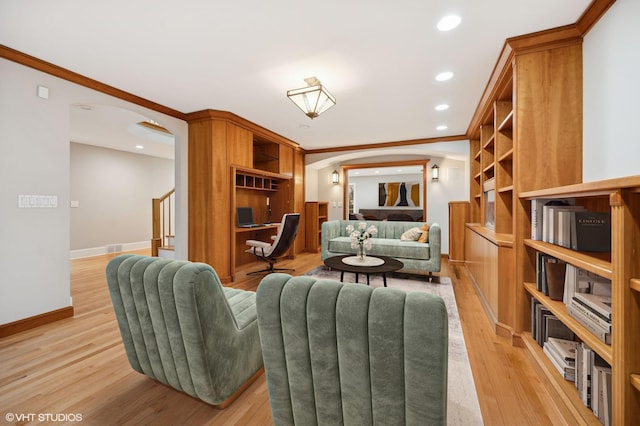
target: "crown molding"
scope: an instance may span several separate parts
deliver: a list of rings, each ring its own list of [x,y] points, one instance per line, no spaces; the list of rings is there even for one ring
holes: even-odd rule
[[[53,64],[0,44],[0,57],[59,78],[117,98],[182,120],[186,120],[186,116],[184,113],[135,95],[100,82]]]

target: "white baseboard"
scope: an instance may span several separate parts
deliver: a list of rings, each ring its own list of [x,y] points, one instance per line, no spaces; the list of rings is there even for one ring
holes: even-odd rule
[[[151,242],[150,241],[144,241],[127,243],[111,244],[107,245],[107,246],[90,248],[73,250],[70,251],[70,259],[75,259],[98,256],[110,253],[131,251],[136,250],[146,249],[151,247]],[[115,247],[117,247],[118,251],[110,251]]]

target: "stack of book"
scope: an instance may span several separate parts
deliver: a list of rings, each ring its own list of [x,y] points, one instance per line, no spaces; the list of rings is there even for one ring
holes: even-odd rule
[[[541,347],[543,347],[545,343],[550,337],[563,339],[566,340],[575,340],[575,334],[559,319],[547,308],[536,299],[532,297],[532,336]]]
[[[581,343],[576,347],[575,366],[575,384],[581,399],[586,406],[591,408],[598,419],[606,426],[611,425],[611,402],[612,388],[611,367],[596,353],[585,343]]]
[[[575,382],[576,376],[575,370],[576,352],[579,343],[573,341],[551,337],[544,343],[543,351],[565,380]]]
[[[532,226],[531,238],[573,249],[578,251],[599,252],[611,252],[611,225],[609,212],[596,212],[588,211],[585,207],[574,205],[574,199],[565,199],[561,200],[553,199],[534,199],[531,204]]]
[[[602,341],[611,345],[611,284],[609,280],[587,271],[577,268],[572,265],[567,265],[565,279],[565,289],[563,300],[567,307],[567,312]]]

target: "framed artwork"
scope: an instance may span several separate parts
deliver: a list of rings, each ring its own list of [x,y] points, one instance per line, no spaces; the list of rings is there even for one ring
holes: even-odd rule
[[[379,192],[379,197],[378,206],[395,207],[399,206],[414,207],[420,207],[420,182],[382,182],[378,184]]]

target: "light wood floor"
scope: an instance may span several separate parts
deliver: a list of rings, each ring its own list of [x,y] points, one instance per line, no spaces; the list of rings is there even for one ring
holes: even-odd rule
[[[104,272],[105,265],[112,255],[71,261],[71,287],[75,311],[74,317],[1,339],[0,346],[0,425],[12,414],[34,414],[36,422],[40,414],[82,415],[82,424],[100,425],[123,424],[259,425],[272,424],[264,375],[247,389],[229,408],[221,411],[154,381],[132,370],[126,359],[108,293]],[[525,349],[511,346],[506,340],[494,335],[464,268],[444,261],[441,274],[452,280],[484,421],[487,425],[527,425],[566,424],[552,402],[556,397],[537,373]],[[296,268],[296,275],[304,273],[321,264],[319,254],[304,253],[292,261],[280,262]],[[236,287],[255,290],[260,277],[245,277],[245,272],[263,266],[254,264],[239,269]]]

